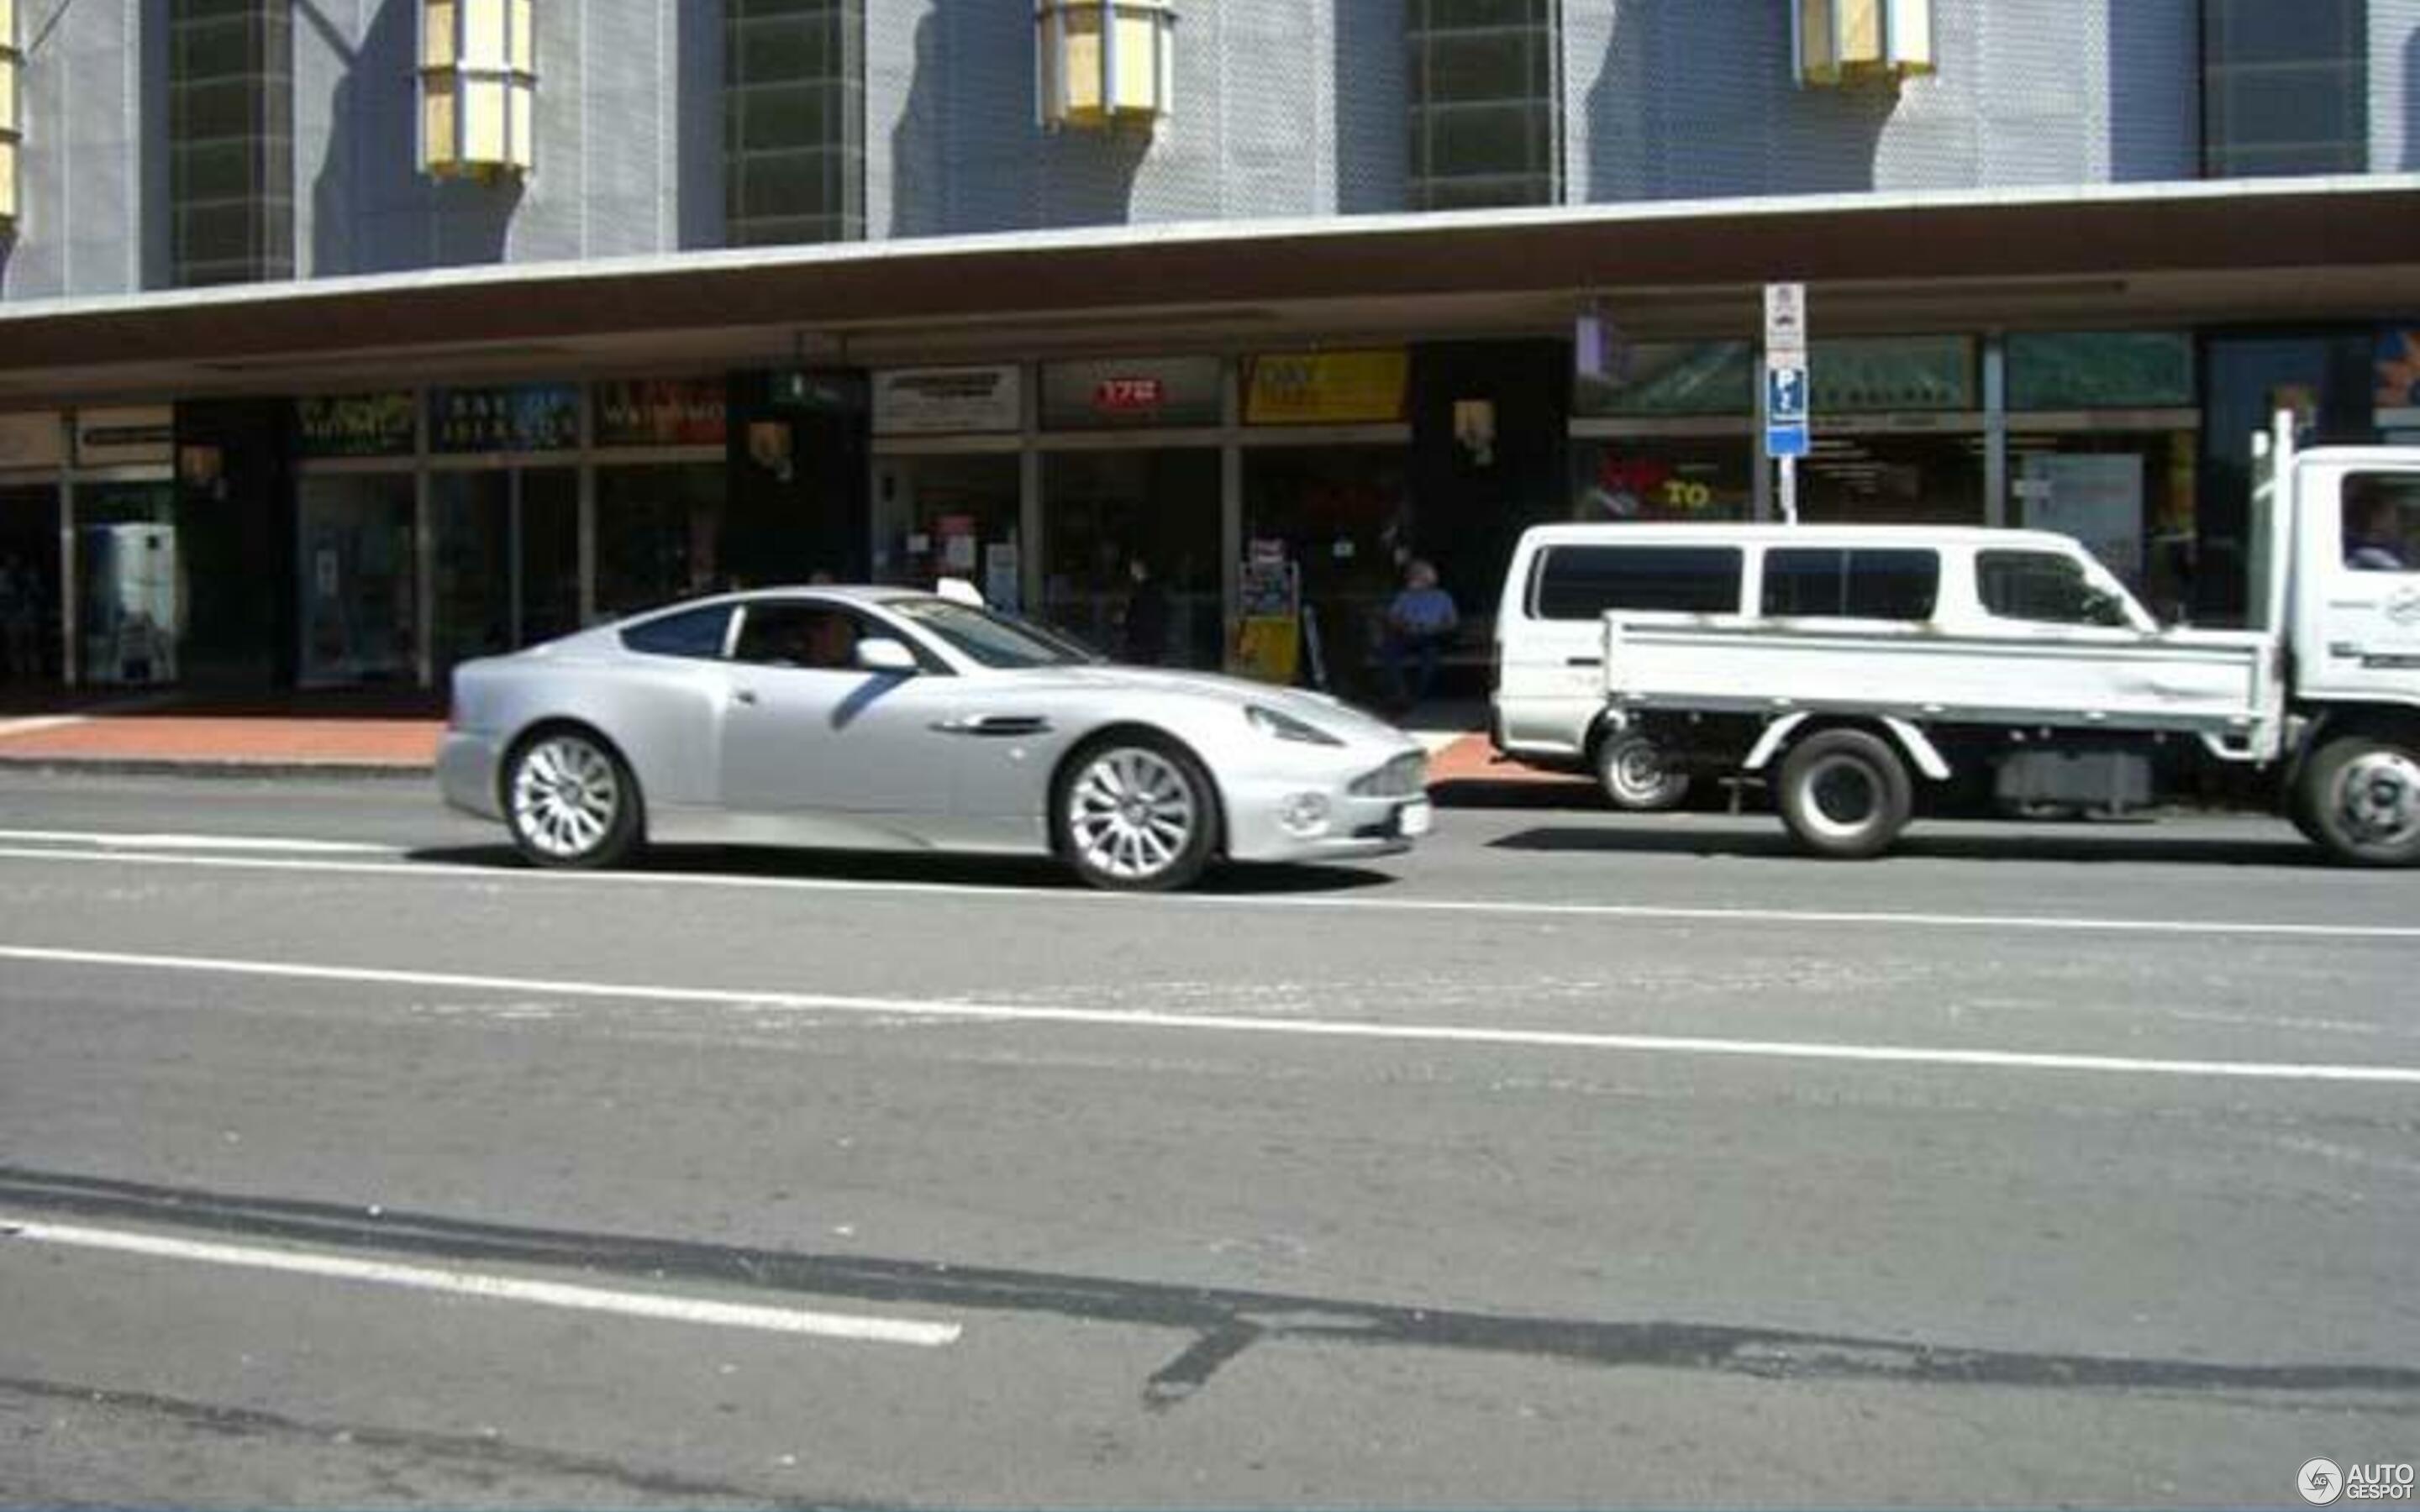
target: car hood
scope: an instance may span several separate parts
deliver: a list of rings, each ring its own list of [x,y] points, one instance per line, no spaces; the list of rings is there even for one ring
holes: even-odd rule
[[[1111,665],[1035,669],[1001,674],[1029,688],[1058,687],[1085,690],[1118,690],[1202,698],[1238,708],[1258,704],[1298,718],[1340,738],[1391,748],[1414,748],[1418,743],[1396,727],[1329,696],[1218,674]]]

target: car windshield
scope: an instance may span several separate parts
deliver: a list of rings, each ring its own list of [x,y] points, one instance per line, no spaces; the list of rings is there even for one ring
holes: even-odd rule
[[[894,601],[886,607],[985,668],[1011,669],[1085,664],[1099,659],[1063,636],[998,612],[940,598]]]

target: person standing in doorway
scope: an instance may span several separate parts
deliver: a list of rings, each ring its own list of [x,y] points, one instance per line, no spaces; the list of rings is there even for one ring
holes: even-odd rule
[[[1127,565],[1131,582],[1124,614],[1123,656],[1130,664],[1144,666],[1161,665],[1167,657],[1171,610],[1169,596],[1142,557],[1131,557]]]

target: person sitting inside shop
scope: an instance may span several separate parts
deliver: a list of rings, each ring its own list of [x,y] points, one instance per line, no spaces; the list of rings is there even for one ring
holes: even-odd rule
[[[1426,561],[1414,560],[1406,566],[1405,584],[1386,611],[1383,650],[1389,694],[1399,706],[1408,707],[1429,697],[1441,654],[1451,645],[1459,625],[1458,610],[1450,594],[1440,585],[1436,569]],[[1404,672],[1406,659],[1414,662],[1414,679],[1407,689]]]

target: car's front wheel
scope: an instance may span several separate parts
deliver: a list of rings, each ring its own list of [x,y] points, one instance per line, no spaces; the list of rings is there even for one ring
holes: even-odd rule
[[[635,780],[616,752],[599,738],[582,730],[560,728],[537,733],[517,747],[508,764],[505,783],[506,813],[510,830],[521,854],[535,865],[555,868],[606,868],[624,860],[637,845],[640,829],[640,799]]]
[[[2302,792],[2294,795],[2309,824],[2304,831],[2339,860],[2366,866],[2409,866],[2420,863],[2420,751],[2401,743],[2355,735],[2336,740],[2320,749],[2304,771]]]
[[[1171,741],[1140,733],[1105,739],[1078,752],[1057,785],[1053,806],[1053,831],[1058,849],[1081,880],[1094,887],[1114,890],[1151,891],[1181,888],[1196,879],[1210,860],[1216,841],[1217,812],[1212,784],[1193,757]]]

